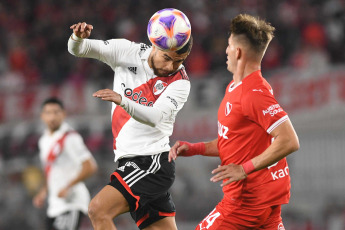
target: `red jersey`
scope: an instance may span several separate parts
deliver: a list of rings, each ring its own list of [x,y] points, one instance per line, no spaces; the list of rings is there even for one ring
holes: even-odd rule
[[[228,86],[218,111],[218,147],[222,165],[226,165],[232,163],[240,165],[260,154],[269,147],[273,140],[273,138],[270,134],[273,130],[288,119],[287,114],[279,105],[273,95],[272,88],[262,76],[260,69],[245,77],[240,83],[235,86],[233,80]],[[267,168],[251,173],[246,179],[231,183],[223,188],[224,196],[223,202],[252,209],[264,208],[281,204],[288,203],[290,195],[290,181],[288,165],[285,158],[275,164]]]

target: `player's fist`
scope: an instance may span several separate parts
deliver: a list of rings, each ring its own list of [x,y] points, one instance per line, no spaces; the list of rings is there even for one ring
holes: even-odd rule
[[[74,34],[78,37],[81,38],[86,38],[90,37],[93,26],[90,24],[85,23],[87,22],[80,22],[78,23],[71,26],[70,25],[70,29],[72,29]]]

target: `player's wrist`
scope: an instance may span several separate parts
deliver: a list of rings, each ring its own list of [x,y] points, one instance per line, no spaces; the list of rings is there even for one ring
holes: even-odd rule
[[[179,141],[181,146],[185,144],[188,146],[188,150],[186,150],[184,156],[202,155],[206,155],[205,154],[206,147],[204,142],[195,143],[191,143],[182,141]]]
[[[74,33],[72,33],[71,38],[72,40],[77,41],[81,41],[84,39],[79,37]]]
[[[255,169],[255,168],[252,162],[252,160],[249,160],[243,164],[242,165],[244,171],[246,175],[248,175],[256,170]]]

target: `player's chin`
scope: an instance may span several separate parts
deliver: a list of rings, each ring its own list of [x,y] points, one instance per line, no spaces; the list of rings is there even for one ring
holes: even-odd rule
[[[155,73],[155,75],[162,77],[167,77],[171,74],[174,73],[169,71],[156,70]]]

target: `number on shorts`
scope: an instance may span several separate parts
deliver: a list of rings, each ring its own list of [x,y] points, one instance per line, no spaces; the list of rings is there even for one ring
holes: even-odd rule
[[[209,229],[217,218],[221,215],[219,212],[213,213],[217,210],[215,209],[202,221],[203,222],[198,225],[200,225],[200,229],[202,229],[202,223],[206,221],[207,223],[206,229]]]

